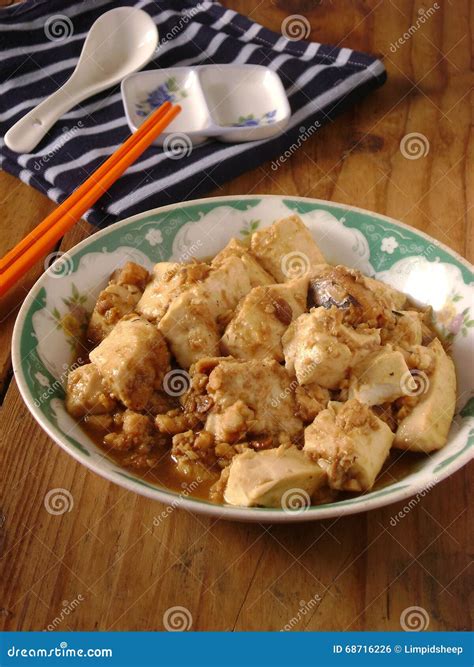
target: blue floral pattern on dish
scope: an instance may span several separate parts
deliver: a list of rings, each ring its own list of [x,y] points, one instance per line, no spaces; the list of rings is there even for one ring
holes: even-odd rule
[[[240,116],[237,122],[232,124],[232,126],[237,127],[249,127],[265,125],[272,124],[275,120],[277,109],[264,113],[260,118],[255,117],[252,113],[246,116]]]
[[[136,103],[135,106],[136,112],[138,116],[144,117],[150,114],[153,110],[157,108],[167,101],[173,103],[177,102],[178,98],[183,98],[187,97],[187,93],[179,88],[178,84],[175,77],[171,77],[162,84],[148,93],[146,99]]]

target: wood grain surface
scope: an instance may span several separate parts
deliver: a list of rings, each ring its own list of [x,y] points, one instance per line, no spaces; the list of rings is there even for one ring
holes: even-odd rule
[[[1,305],[0,368],[3,402],[0,415],[0,629],[37,630],[54,627],[63,630],[162,630],[165,611],[177,605],[188,609],[195,630],[277,630],[290,624],[294,630],[399,630],[401,613],[413,605],[425,609],[431,630],[458,630],[471,628],[469,584],[472,580],[469,500],[472,496],[472,465],[464,468],[420,498],[400,522],[390,522],[405,503],[350,517],[293,526],[262,526],[217,521],[176,510],[154,526],[163,506],[113,485],[77,464],[40,430],[23,404],[12,376],[9,350],[12,327],[20,302],[44,267],[41,262]],[[431,3],[411,0],[319,0],[226,0],[224,4],[277,31],[287,15],[304,15],[311,25],[311,39],[369,51],[383,56],[389,75],[387,85],[313,136],[276,172],[265,165],[247,172],[211,195],[269,193],[315,197],[356,205],[398,218],[438,239],[472,261],[473,255],[473,167],[471,39],[469,19],[473,9],[467,0],[433,3],[439,7],[403,45],[391,48]],[[42,220],[54,206],[45,197],[8,175],[0,173],[0,255]],[[44,510],[44,495],[53,488],[66,488],[75,501],[71,511],[56,517]],[[410,132],[423,133],[430,151],[423,158],[408,161],[400,150],[400,141]],[[94,231],[83,222],[65,237],[60,250],[68,249]]]

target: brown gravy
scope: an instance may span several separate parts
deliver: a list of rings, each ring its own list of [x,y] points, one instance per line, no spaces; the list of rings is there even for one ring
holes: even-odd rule
[[[162,456],[154,467],[145,469],[138,469],[123,464],[130,452],[122,452],[106,448],[103,441],[104,433],[81,421],[81,427],[101,450],[118,465],[151,484],[180,493],[188,488],[194,480],[179,473],[173,460],[170,450],[163,450]],[[392,450],[389,455],[371,491],[380,490],[403,479],[412,473],[416,472],[426,459],[426,454],[397,450]],[[219,478],[220,472],[208,472],[209,477],[192,486],[190,496],[210,501],[209,491],[211,487]],[[337,499],[342,500],[359,494],[340,493]]]
[[[157,464],[150,468],[141,469],[125,465],[124,461],[130,456],[130,452],[113,450],[105,446],[103,439],[105,433],[81,421],[80,426],[93,441],[105,454],[109,458],[121,467],[148,482],[155,485],[181,493],[193,483],[193,478],[185,476],[177,471],[175,463],[171,455],[171,437],[169,443],[170,450],[160,449],[161,456]],[[210,487],[219,479],[220,472],[206,472],[209,477],[192,486],[192,496],[208,500]]]

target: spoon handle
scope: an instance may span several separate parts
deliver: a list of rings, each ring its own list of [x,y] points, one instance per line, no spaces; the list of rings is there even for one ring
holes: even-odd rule
[[[69,82],[63,86],[33,109],[12,126],[4,136],[4,140],[7,147],[12,150],[19,153],[30,153],[37,145],[56,121],[66,112],[83,99],[73,87],[68,85]]]

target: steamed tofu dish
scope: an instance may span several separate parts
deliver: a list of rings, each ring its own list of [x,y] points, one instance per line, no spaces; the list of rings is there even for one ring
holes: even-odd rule
[[[240,506],[294,508],[294,498],[305,505],[333,501],[341,494],[368,492],[377,482],[386,463],[406,451],[427,455],[445,445],[455,409],[456,379],[453,362],[430,324],[430,311],[415,308],[402,293],[349,267],[329,265],[301,219],[294,214],[254,233],[247,244],[233,238],[211,261],[158,262],[151,273],[130,261],[116,271],[98,297],[88,327],[89,359],[69,374],[66,395],[67,411],[105,451],[123,466],[165,486],[217,502]]]

